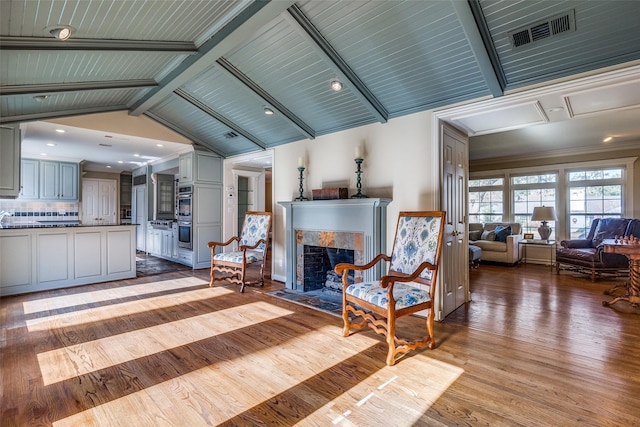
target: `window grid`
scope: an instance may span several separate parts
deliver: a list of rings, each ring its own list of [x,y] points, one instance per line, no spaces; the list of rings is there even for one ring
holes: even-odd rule
[[[586,238],[594,218],[611,218],[622,217],[624,210],[623,201],[624,187],[623,189],[624,168],[593,168],[593,169],[568,171],[569,191],[569,228],[570,238]]]
[[[537,221],[531,221],[534,207],[545,206],[557,207],[557,189],[558,173],[541,173],[528,175],[512,176],[511,180],[512,186],[513,215],[514,221],[520,223],[524,233],[531,233],[536,234],[540,223]],[[547,224],[552,230],[550,237],[551,241],[556,239],[556,226],[555,221],[548,221]]]
[[[504,178],[500,177],[488,177],[490,178],[476,179],[469,180],[469,222],[474,223],[478,223],[499,222],[503,221],[504,211],[504,191],[503,193]]]

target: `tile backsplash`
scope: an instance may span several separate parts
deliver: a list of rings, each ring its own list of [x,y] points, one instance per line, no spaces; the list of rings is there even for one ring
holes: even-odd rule
[[[3,224],[11,225],[27,223],[39,221],[75,221],[79,220],[79,203],[59,202],[36,202],[4,199],[0,199],[0,211],[6,211],[12,214],[3,219]]]

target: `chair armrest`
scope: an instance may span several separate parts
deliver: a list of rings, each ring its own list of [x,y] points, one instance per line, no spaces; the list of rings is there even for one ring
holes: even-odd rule
[[[570,240],[562,240],[560,243],[561,246],[565,248],[588,248],[592,247],[591,243],[593,242],[591,240],[581,239],[572,239]]]
[[[388,262],[391,260],[391,257],[385,254],[379,254],[372,260],[368,263],[363,265],[358,265],[347,263],[339,263],[334,267],[334,271],[338,274],[347,274],[349,270],[356,270],[360,271],[369,269],[376,265],[381,259]]]
[[[411,275],[397,272],[393,272],[387,275],[383,276],[380,280],[380,284],[382,288],[386,288],[396,282],[412,282],[420,276],[425,269],[434,271],[438,268],[436,266],[426,261],[421,264],[416,269]]]
[[[227,246],[233,242],[235,241],[239,241],[240,240],[238,236],[234,236],[225,242],[216,242],[214,241],[208,242],[208,247],[215,251],[215,246]]]
[[[266,245],[266,243],[267,243],[265,239],[260,239],[253,245],[240,245],[239,248],[240,251],[245,251],[251,249],[256,249],[259,245],[263,243]]]

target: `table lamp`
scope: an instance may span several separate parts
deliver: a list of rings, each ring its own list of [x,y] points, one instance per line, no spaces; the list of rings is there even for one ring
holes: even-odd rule
[[[547,221],[557,221],[557,219],[554,207],[548,207],[543,206],[539,207],[534,208],[531,220],[534,221],[540,221],[542,223],[538,229],[538,231],[542,240],[549,240],[549,236],[551,235],[552,229],[547,225]]]

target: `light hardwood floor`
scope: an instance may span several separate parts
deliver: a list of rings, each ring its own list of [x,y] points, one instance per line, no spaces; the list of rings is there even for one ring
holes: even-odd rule
[[[0,339],[2,378],[0,425],[5,426],[47,425],[62,426],[197,426],[206,425],[401,426],[478,425],[499,426],[640,426],[640,314],[624,313],[600,305],[612,281],[594,282],[565,273],[558,276],[541,266],[510,267],[483,265],[471,272],[473,301],[436,324],[437,349],[415,352],[390,368],[384,362],[386,351],[381,337],[367,329],[344,339],[341,335],[342,319],[265,295],[264,291],[283,286],[269,282],[264,289],[250,288],[242,295],[235,286],[207,287],[208,271],[180,272],[63,290],[2,298],[0,317],[2,328]],[[425,322],[418,318],[401,319],[403,329],[416,334]]]

